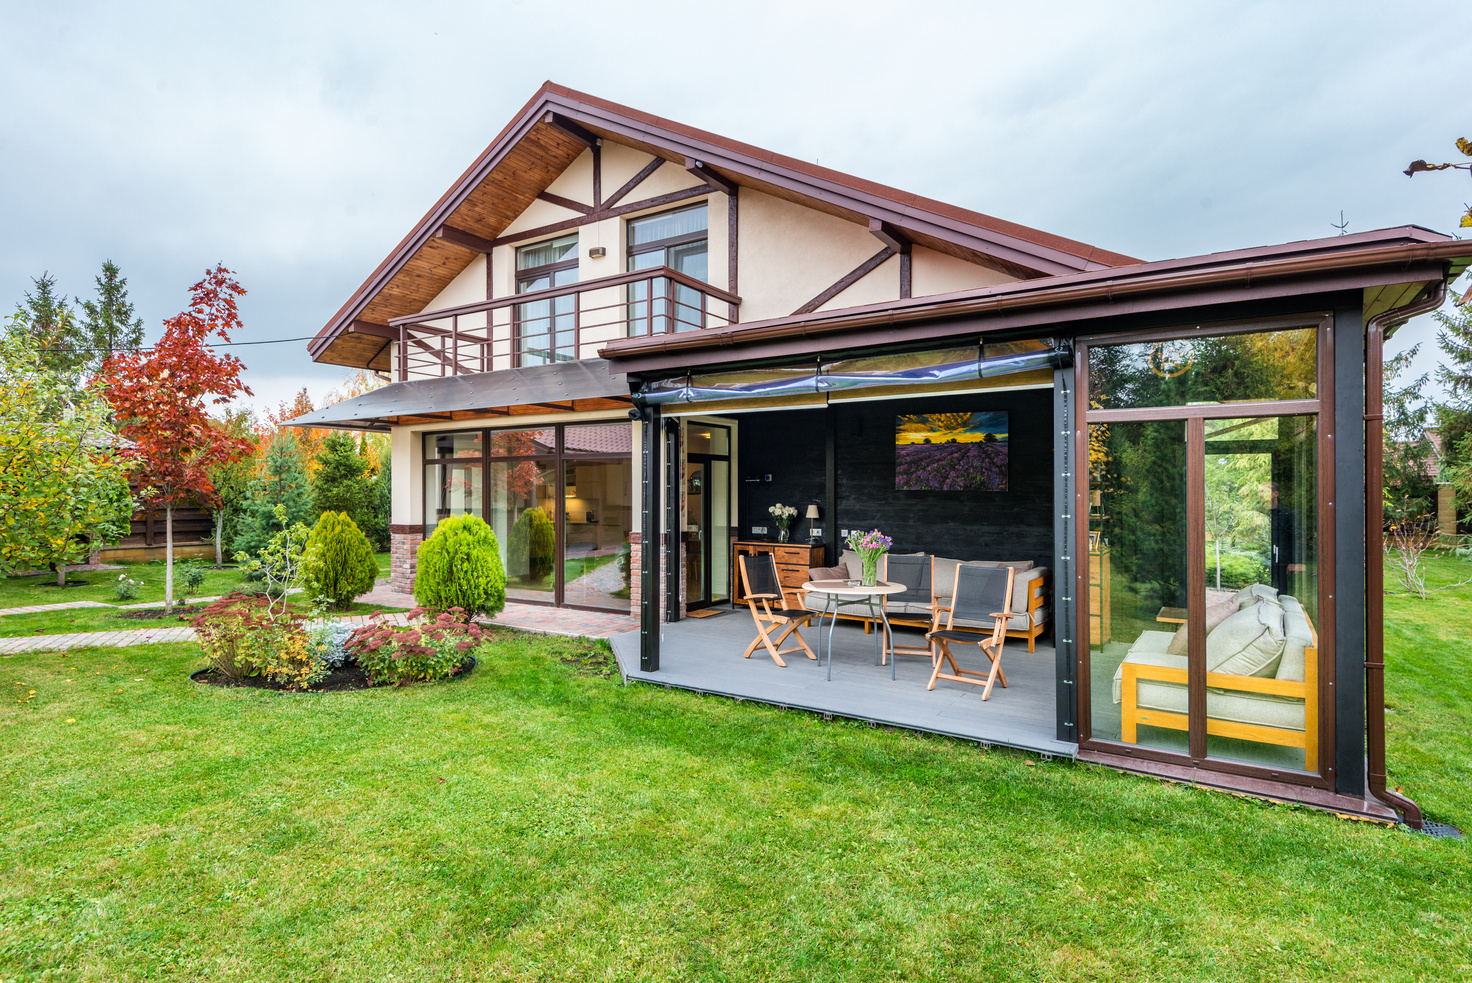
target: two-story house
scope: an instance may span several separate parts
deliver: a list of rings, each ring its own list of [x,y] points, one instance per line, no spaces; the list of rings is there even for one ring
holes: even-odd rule
[[[883,528],[900,552],[964,561],[1011,563],[1028,590],[1013,609],[1017,681],[1001,695],[963,705],[957,727],[918,723],[878,700],[870,718],[1087,758],[1110,765],[1371,815],[1416,808],[1384,788],[1379,563],[1379,442],[1380,356],[1385,332],[1436,301],[1472,258],[1468,245],[1413,227],[1150,263],[839,173],[547,83],[348,300],[309,346],[316,361],[388,372],[393,384],[294,421],[391,433],[393,453],[393,585],[411,589],[416,547],[448,515],[480,515],[500,540],[511,599],[638,614],[643,630],[614,644],[630,676],[723,692],[694,651],[710,654],[718,622],[679,634],[688,612],[738,597],[737,556],[778,550],[798,587],[808,568],[838,564],[845,531]],[[793,544],[774,543],[776,503],[798,507]],[[832,712],[819,698],[763,697],[760,683],[745,695]]]

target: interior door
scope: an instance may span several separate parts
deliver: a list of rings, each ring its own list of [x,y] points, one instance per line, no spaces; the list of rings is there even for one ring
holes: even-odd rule
[[[686,529],[685,536],[686,576],[686,608],[706,607],[711,602],[710,581],[710,550],[711,500],[710,490],[711,461],[693,458],[688,461],[686,473]]]

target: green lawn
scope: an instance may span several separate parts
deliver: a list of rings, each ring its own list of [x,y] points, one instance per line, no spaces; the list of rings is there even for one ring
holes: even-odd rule
[[[162,563],[124,563],[119,570],[83,571],[68,575],[68,579],[86,580],[87,586],[62,588],[54,587],[55,575],[50,573],[37,576],[0,578],[0,609],[85,600],[107,603],[138,603],[164,600],[165,567]],[[207,567],[204,583],[197,593],[201,596],[222,595],[242,585],[242,575],[234,567],[216,571]],[[136,598],[126,602],[119,602],[115,594],[115,586],[120,573],[143,583]],[[175,597],[179,597],[178,566],[176,562]]]
[[[191,645],[0,657],[0,824],[0,980],[935,980],[1435,980],[1472,978],[1472,850],[1469,845],[1073,764],[879,729],[580,673],[574,663],[600,652],[586,643],[502,634],[469,677],[441,685],[321,696],[202,688],[184,679],[202,660]],[[1390,754],[1396,780],[1440,818],[1472,827],[1472,736],[1465,725],[1471,593],[1391,603]],[[1433,576],[1446,578],[1467,567],[1439,560]]]

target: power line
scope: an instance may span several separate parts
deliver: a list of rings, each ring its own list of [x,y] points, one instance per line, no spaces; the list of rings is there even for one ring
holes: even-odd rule
[[[48,352],[115,352],[119,354],[134,352],[145,353],[155,351],[155,347],[133,349],[109,348],[50,347],[37,350]],[[316,336],[307,336],[294,338],[216,343],[211,343],[204,346],[212,348],[287,343],[310,341]]]

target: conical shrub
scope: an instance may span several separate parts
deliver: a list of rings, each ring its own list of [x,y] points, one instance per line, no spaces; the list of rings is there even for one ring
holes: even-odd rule
[[[422,606],[442,611],[457,607],[464,609],[469,616],[498,614],[504,608],[506,579],[498,541],[490,526],[478,517],[466,515],[442,520],[431,536],[419,546],[415,590],[416,601]]]
[[[555,552],[555,528],[551,518],[542,507],[531,507],[522,512],[508,535],[507,564],[512,576],[525,578],[530,581],[540,581],[552,571]]]
[[[307,541],[303,565],[304,587],[309,597],[330,599],[339,609],[348,606],[357,596],[372,590],[378,574],[378,565],[370,543],[354,521],[344,512],[326,511],[318,520]]]

